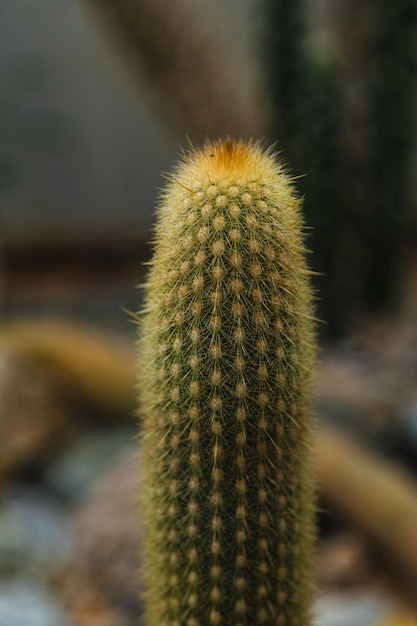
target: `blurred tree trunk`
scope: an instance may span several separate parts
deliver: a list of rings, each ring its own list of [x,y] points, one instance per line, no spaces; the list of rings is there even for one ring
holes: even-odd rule
[[[168,10],[165,0],[89,0],[124,48],[131,68],[140,74],[157,97],[156,101],[168,120],[175,125],[182,135],[186,135],[193,141],[199,142],[207,138],[215,139],[228,135],[234,138],[258,138],[263,135],[262,107],[255,88],[254,78],[248,68],[248,60],[238,58],[234,40],[224,32],[223,24],[218,24],[203,2],[195,0],[171,0]]]

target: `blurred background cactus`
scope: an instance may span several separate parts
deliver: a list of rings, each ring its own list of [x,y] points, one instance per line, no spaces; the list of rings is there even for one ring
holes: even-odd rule
[[[372,221],[369,228],[372,257],[365,286],[369,294],[369,304],[375,308],[386,302],[392,304],[396,295],[395,286],[398,282],[399,272],[404,261],[404,251],[410,242],[409,235],[412,208],[410,194],[414,179],[411,175],[413,162],[415,158],[417,73],[417,5],[411,0],[403,0],[394,3],[385,0],[373,3],[374,25],[372,33],[369,84],[372,159],[371,186],[373,202],[371,215]]]
[[[293,167],[294,175],[300,176],[299,187],[306,194],[305,207],[308,223],[313,229],[310,245],[313,253],[312,266],[319,274],[316,282],[321,301],[321,314],[331,335],[345,331],[358,314],[368,313],[395,304],[399,275],[409,243],[412,168],[415,157],[416,116],[415,112],[417,19],[415,5],[411,1],[362,3],[347,1],[332,9],[332,27],[312,35],[306,17],[306,2],[266,1],[265,38],[266,77],[271,97],[270,132]]]

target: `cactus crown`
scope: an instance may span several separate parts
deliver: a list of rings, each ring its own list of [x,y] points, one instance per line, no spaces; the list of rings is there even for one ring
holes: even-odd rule
[[[311,434],[311,374],[315,353],[310,291],[301,230],[300,203],[284,170],[271,153],[256,145],[227,141],[211,144],[183,159],[162,197],[156,229],[155,250],[147,283],[140,344],[141,379],[140,388],[143,419],[142,452],[144,470],[142,501],[145,528],[144,575],[147,586],[147,626],[255,626],[305,626],[309,623],[313,553],[313,495],[309,446]]]

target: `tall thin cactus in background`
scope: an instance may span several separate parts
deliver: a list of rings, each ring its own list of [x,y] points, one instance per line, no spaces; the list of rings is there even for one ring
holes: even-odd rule
[[[413,0],[374,0],[375,21],[370,64],[370,109],[371,137],[373,146],[371,182],[373,196],[372,227],[369,234],[373,249],[372,263],[367,276],[370,304],[376,306],[392,298],[394,294],[392,288],[396,281],[404,251],[410,207],[409,195],[411,168],[415,150],[417,81],[417,3]]]
[[[340,102],[340,83],[337,65],[331,50],[324,51],[312,44],[306,47],[307,33],[305,21],[305,7],[302,0],[291,2],[266,0],[265,20],[266,24],[265,43],[266,65],[266,78],[272,98],[272,114],[270,122],[271,137],[277,140],[278,144],[290,166],[293,174],[300,177],[298,185],[304,196],[304,209],[308,226],[314,226],[309,243],[315,255],[311,266],[318,273],[317,284],[323,310],[319,314],[328,319],[332,305],[330,283],[334,271],[333,246],[340,236],[340,215],[334,211],[337,194],[339,170],[338,155],[341,131],[339,114]]]
[[[272,102],[271,137],[277,140],[295,174],[300,175],[300,190],[306,193],[305,208],[307,223],[314,228],[310,244],[313,251],[312,267],[322,275],[316,279],[321,300],[320,314],[328,323],[327,328],[334,332],[343,331],[356,314],[388,305],[394,294],[403,252],[408,213],[408,189],[411,159],[415,145],[414,130],[416,115],[412,113],[416,95],[415,63],[417,30],[416,5],[410,0],[374,2],[370,4],[345,1],[341,8],[342,20],[347,14],[356,16],[343,31],[345,36],[337,43],[336,55],[316,55],[314,45],[305,46],[309,34],[302,19],[305,15],[305,3],[265,0],[267,76]],[[365,28],[361,28],[359,57],[355,48],[357,26],[364,16]]]
[[[285,152],[294,165],[303,157],[304,139],[301,102],[305,94],[306,85],[305,80],[305,59],[303,45],[305,30],[304,23],[303,0],[296,0],[289,2],[266,0],[266,6],[265,19],[268,25],[266,40],[266,52],[270,71],[266,75],[274,106],[272,127],[278,138],[280,147],[285,147]]]

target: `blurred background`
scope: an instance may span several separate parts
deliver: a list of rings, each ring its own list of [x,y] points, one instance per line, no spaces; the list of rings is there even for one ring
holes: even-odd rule
[[[144,263],[149,258],[154,210],[164,178],[183,147],[220,137],[254,138],[275,146],[302,194],[317,301],[321,355],[317,384],[319,512],[317,624],[332,626],[405,625],[416,623],[417,599],[417,151],[417,8],[413,0],[341,0],[336,3],[325,0],[172,0],[168,9],[163,0],[36,0],[2,0],[0,10],[0,626],[130,626],[139,622],[138,574],[140,533],[136,505],[137,483],[134,344],[137,330],[131,313],[140,310]]]

